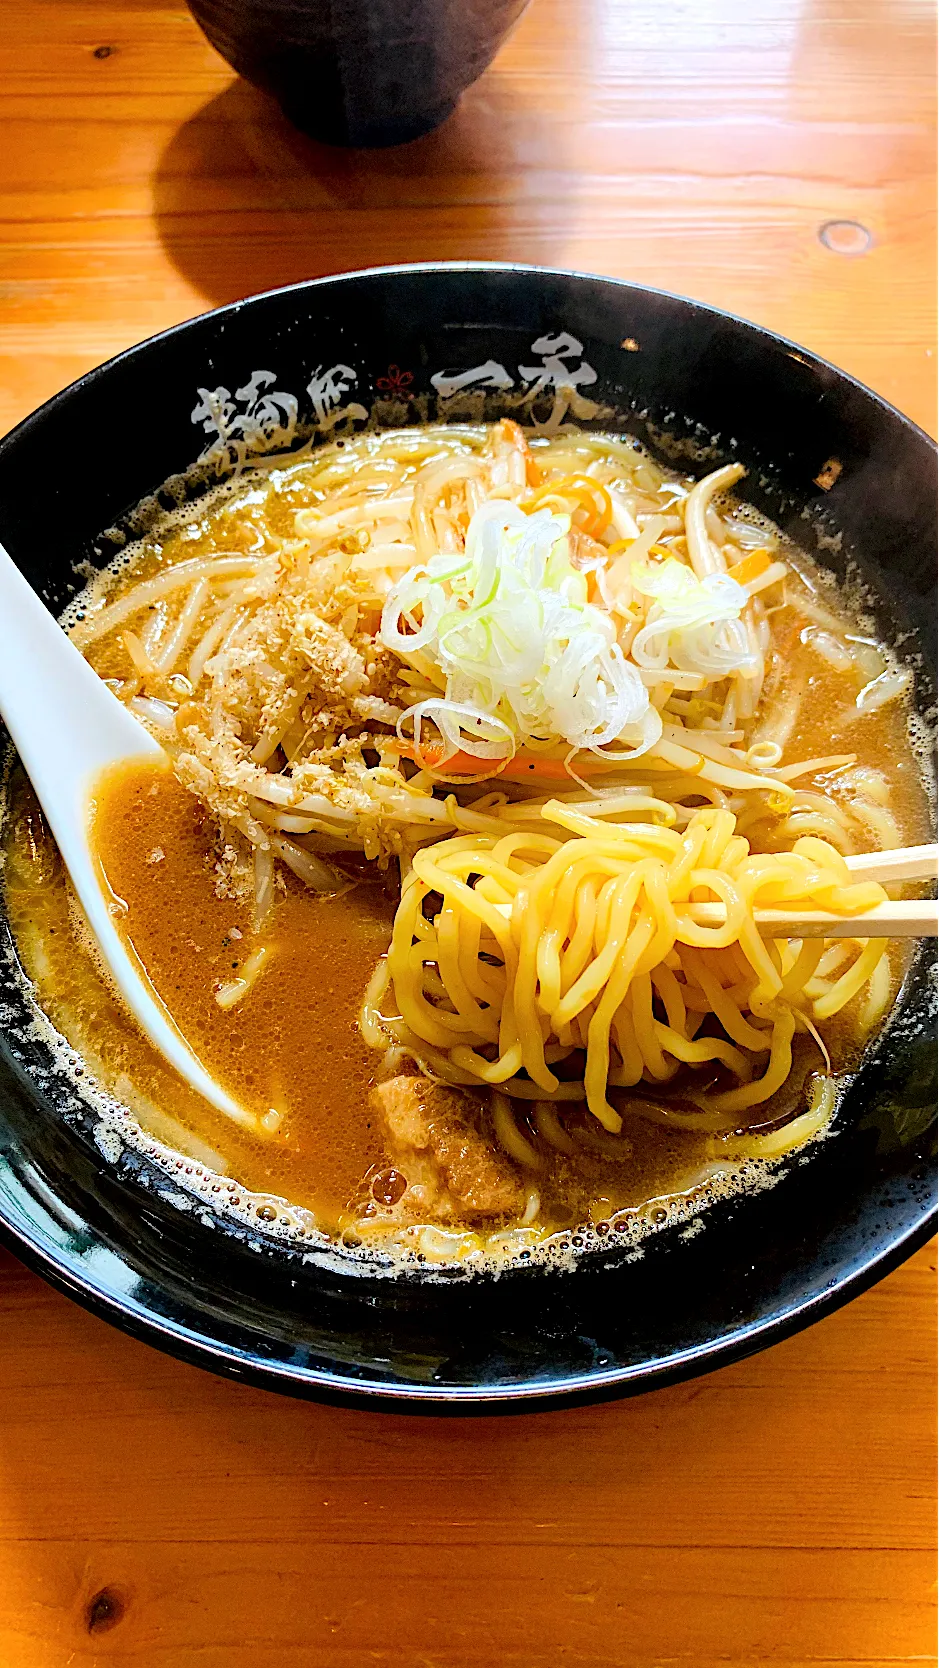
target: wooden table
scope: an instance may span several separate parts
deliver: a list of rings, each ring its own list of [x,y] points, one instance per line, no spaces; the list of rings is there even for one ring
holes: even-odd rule
[[[929,1248],[865,1297],[803,1336],[709,1378],[615,1406],[500,1420],[423,1421],[294,1404],[212,1379],[127,1340],[61,1299],[7,1257],[0,1266],[0,1668],[665,1668],[665,1664],[880,1665],[930,1660],[933,1249]],[[933,425],[933,17],[922,0],[536,0],[499,60],[441,132],[400,151],[352,155],[305,142],[212,54],[176,0],[7,0],[0,163],[5,248],[0,293],[0,430],[92,365],[155,330],[250,291],[348,267],[424,258],[512,258],[616,273],[716,302],[794,337],[858,375],[927,427]]]

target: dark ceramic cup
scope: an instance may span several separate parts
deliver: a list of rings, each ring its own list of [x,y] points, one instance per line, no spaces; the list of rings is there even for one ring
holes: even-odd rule
[[[356,146],[387,146],[406,142],[434,129],[451,113],[461,93],[482,75],[528,0],[188,0],[193,15],[216,50],[245,78],[275,95],[290,121],[313,137],[328,143]]]

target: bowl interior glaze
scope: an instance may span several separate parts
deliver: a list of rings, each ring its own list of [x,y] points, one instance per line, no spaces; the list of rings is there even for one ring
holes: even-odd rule
[[[864,585],[881,634],[914,666],[919,710],[934,703],[935,448],[917,428],[853,380],[779,338],[693,302],[606,279],[526,268],[463,266],[388,269],[304,284],[225,307],[142,344],[66,389],[0,443],[0,538],[55,613],[84,582],[77,563],[101,565],[156,512],[201,489],[220,462],[312,431],[337,434],[360,413],[386,426],[508,410],[545,419],[566,385],[597,406],[596,423],[637,433],[661,458],[700,473],[737,457],[749,466],[745,494],[839,576]],[[0,1232],[25,1260],[74,1298],[137,1336],[216,1371],[288,1393],[423,1410],[511,1409],[638,1390],[720,1365],[808,1324],[894,1267],[933,1232],[935,1069],[929,951],[919,952],[887,1034],[870,1048],[837,1113],[837,1135],[786,1161],[773,1188],[708,1207],[693,1237],[679,1224],[663,1227],[636,1253],[614,1244],[567,1272],[520,1267],[497,1280],[384,1278],[354,1273],[225,1221],[186,1192],[186,1181],[131,1147],[102,1142],[97,1117],[55,1068],[10,965],[0,968]]]

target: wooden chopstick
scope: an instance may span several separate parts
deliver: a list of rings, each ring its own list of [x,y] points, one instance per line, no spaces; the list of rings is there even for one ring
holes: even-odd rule
[[[754,918],[761,936],[796,939],[812,937],[836,938],[939,937],[939,903],[935,900],[898,901],[887,901],[862,914],[845,916],[822,910],[804,911],[777,909],[757,909]],[[726,917],[722,903],[692,903],[681,908],[681,914],[690,915],[696,925],[713,927],[722,925]]]
[[[936,900],[887,901],[860,915],[843,916],[825,910],[789,911],[782,909],[757,909],[755,921],[762,936],[795,938],[818,937],[834,938],[857,937],[939,937],[939,907]],[[936,879],[939,872],[939,845],[932,844],[846,857],[846,863],[855,881],[875,881],[879,883]],[[686,908],[697,925],[718,927],[725,919],[724,905],[718,903],[694,903]]]
[[[860,915],[842,915],[823,910],[757,909],[754,918],[761,936],[773,938],[931,938],[939,936],[939,903],[933,899],[887,901]],[[846,857],[846,863],[856,881],[874,880],[878,883],[936,879],[939,868],[939,845],[934,844]],[[697,926],[720,927],[726,919],[725,906],[719,902],[694,902],[680,907],[680,913],[690,917]],[[494,905],[507,918],[511,913],[511,905]]]
[[[847,857],[845,861],[855,880],[873,880],[882,884],[886,882],[936,879],[939,874],[939,844],[930,844],[888,851],[882,851]]]

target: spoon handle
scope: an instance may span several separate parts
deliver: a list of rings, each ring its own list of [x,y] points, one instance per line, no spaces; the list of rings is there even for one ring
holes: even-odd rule
[[[149,1039],[191,1085],[227,1116],[250,1128],[258,1127],[256,1118],[233,1100],[196,1057],[114,923],[111,910],[116,900],[105,896],[104,879],[90,846],[90,801],[95,780],[108,766],[143,757],[169,762],[164,749],[119,701],[75,647],[0,544],[0,713],[38,798],[92,932],[124,1000]]]

